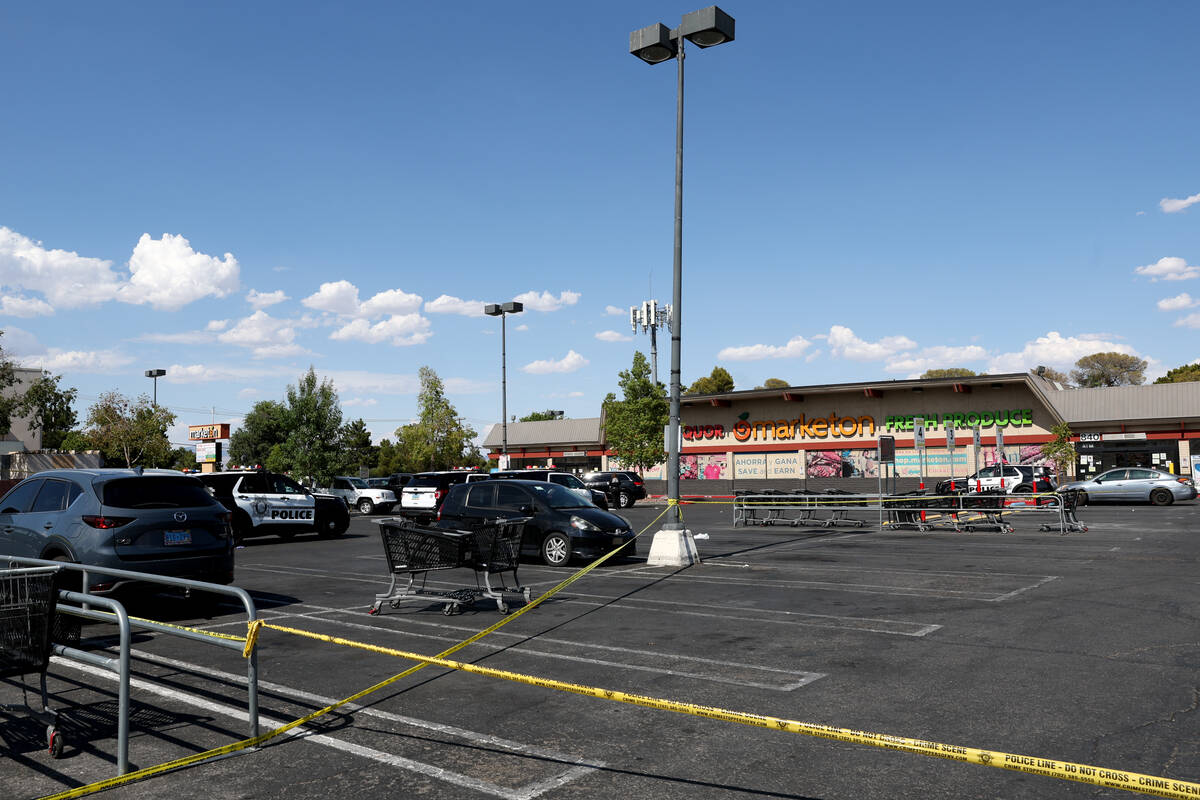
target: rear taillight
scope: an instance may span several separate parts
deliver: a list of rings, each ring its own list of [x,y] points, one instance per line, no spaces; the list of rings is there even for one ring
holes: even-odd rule
[[[82,521],[93,528],[102,529],[112,529],[120,527],[134,521],[134,518],[97,515],[81,515]]]
[[[222,526],[222,535],[226,538],[232,537],[232,518],[233,516],[231,512],[226,512],[217,514]]]
[[[441,490],[435,490],[435,502],[441,503],[439,502],[444,498],[445,492]]]

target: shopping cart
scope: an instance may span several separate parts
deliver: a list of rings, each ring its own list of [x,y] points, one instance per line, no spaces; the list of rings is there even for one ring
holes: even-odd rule
[[[1056,527],[1063,533],[1088,531],[1088,527],[1077,518],[1076,513],[1081,493],[1078,489],[1058,489],[1056,493],[1060,507],[1060,523],[1057,527],[1045,524],[1039,528],[1043,531],[1049,531]]]
[[[391,581],[388,591],[376,595],[369,614],[378,614],[384,602],[397,609],[406,600],[432,599],[443,604],[443,614],[450,615],[460,613],[463,606],[485,596],[495,600],[502,614],[508,611],[506,598],[515,594],[530,600],[530,590],[505,585],[502,573],[511,572],[515,584],[521,539],[526,519],[492,520],[474,531],[434,528],[420,525],[408,519],[392,518],[377,520]],[[475,572],[476,586],[446,591],[426,589],[429,572],[471,567]],[[492,587],[491,578],[495,575],[501,575],[500,587]]]
[[[963,494],[959,497],[960,509],[964,512],[975,512],[978,516],[963,521],[960,512],[960,520],[963,531],[972,532],[980,528],[991,528],[1001,532],[1012,533],[1015,529],[1002,518],[1009,496],[1001,489],[992,489],[980,492]]]
[[[889,518],[887,525],[889,529],[898,529],[911,528],[922,532],[932,530],[934,526],[922,519],[922,510],[928,508],[925,490],[915,490],[884,498]]]
[[[46,725],[46,738],[49,755],[54,758],[61,757],[65,741],[57,727],[57,712],[49,708],[46,675],[51,649],[51,633],[54,622],[57,594],[55,583],[58,568],[22,568],[0,570],[0,678],[23,676],[36,672],[40,674],[41,709],[26,702],[21,704],[0,704],[0,713],[22,712]],[[22,681],[22,699],[26,699],[26,686]]]
[[[863,507],[867,505],[867,498],[849,491],[837,488],[832,488],[824,491],[822,499],[816,503],[832,506],[831,516],[821,522],[822,527],[835,527],[839,524],[845,524],[860,528],[865,526],[864,520],[848,518],[849,507]]]

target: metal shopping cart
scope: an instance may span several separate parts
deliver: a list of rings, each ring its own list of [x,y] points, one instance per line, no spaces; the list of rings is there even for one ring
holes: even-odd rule
[[[959,495],[960,511],[975,512],[978,516],[963,521],[960,513],[961,528],[969,533],[981,528],[991,528],[1003,533],[1012,533],[1015,529],[1002,518],[1009,496],[1000,488],[981,492]]]
[[[867,505],[867,498],[846,490],[836,488],[832,488],[825,491],[822,499],[818,502],[832,507],[831,516],[821,522],[822,527],[836,527],[839,523],[861,528],[866,524],[863,520],[850,518],[847,515],[851,507],[863,507]]]
[[[1040,526],[1040,530],[1048,531],[1055,527],[1059,529],[1061,533],[1080,532],[1086,532],[1089,528],[1077,518],[1076,513],[1081,494],[1080,490],[1072,489],[1061,489],[1056,491],[1059,505],[1060,521],[1058,526],[1053,526],[1046,524]]]
[[[48,751],[53,758],[61,757],[65,741],[57,727],[57,712],[49,708],[46,674],[51,648],[51,633],[54,622],[57,594],[55,583],[58,568],[24,568],[0,570],[0,678],[23,676],[36,672],[40,674],[41,709],[26,703],[20,704],[0,704],[0,713],[22,712],[46,725],[46,739]],[[22,681],[23,700],[27,688]]]
[[[932,530],[934,526],[922,519],[921,511],[927,508],[927,500],[925,496],[925,490],[915,490],[884,498],[889,519],[887,525],[889,529],[900,529],[911,528],[922,532]]]
[[[461,612],[463,606],[485,596],[495,600],[501,613],[508,613],[506,598],[518,595],[529,601],[530,590],[520,588],[516,574],[525,519],[487,521],[475,532],[427,527],[406,519],[377,519],[391,582],[387,592],[376,595],[369,614],[378,614],[384,602],[397,609],[405,600],[432,599],[443,604],[443,614],[450,615]],[[425,589],[429,572],[471,567],[475,572],[476,586],[444,591]],[[504,572],[511,572],[516,587],[508,587],[502,578]],[[491,577],[501,575],[499,587],[493,587]]]

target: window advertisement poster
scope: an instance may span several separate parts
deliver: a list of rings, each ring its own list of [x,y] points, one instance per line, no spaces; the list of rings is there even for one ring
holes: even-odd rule
[[[942,477],[963,476],[974,470],[969,448],[956,448],[953,452],[942,449],[927,449],[925,459],[925,477]],[[915,449],[898,449],[896,453],[896,465],[897,475],[901,477],[921,477],[921,464],[919,451]]]
[[[761,479],[766,477],[766,453],[734,453],[734,479]]]
[[[1190,459],[1191,473],[1194,479],[1200,476],[1200,454],[1191,454]]]
[[[805,457],[799,453],[769,453],[767,457],[767,477],[771,479],[802,479],[805,475]]]
[[[679,458],[679,477],[686,480],[697,479],[697,463],[698,457],[695,455],[683,455],[681,454]]]
[[[850,478],[877,477],[879,473],[875,450],[811,450],[806,452],[806,477],[811,478],[834,478],[839,477]],[[900,463],[900,453],[905,451],[897,451],[897,463]]]
[[[728,458],[725,453],[718,454],[702,454],[697,457],[697,472],[699,478],[709,480],[724,479],[728,477]]]

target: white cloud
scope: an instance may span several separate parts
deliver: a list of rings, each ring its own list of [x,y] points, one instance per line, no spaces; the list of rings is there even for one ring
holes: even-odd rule
[[[1196,329],[1200,329],[1200,313],[1193,313],[1175,321],[1174,326],[1179,327],[1184,327]]]
[[[424,310],[428,313],[455,314],[471,317],[480,317],[484,316],[483,308],[485,303],[479,300],[464,300],[457,297],[443,294],[434,300],[425,303]]]
[[[552,399],[575,398],[584,397],[586,392],[580,391],[571,391],[567,392],[551,393],[547,396]]]
[[[1184,210],[1190,206],[1200,202],[1200,193],[1182,199],[1162,198],[1159,204],[1164,213],[1176,213]]]
[[[206,331],[213,332],[221,331],[227,328],[230,323],[230,320],[227,319],[223,320],[212,320],[207,323],[205,329]]]
[[[530,363],[521,368],[523,372],[534,374],[569,373],[578,370],[590,362],[581,355],[573,350],[569,350],[566,356],[560,360],[539,360]]]
[[[217,364],[173,364],[167,368],[166,382],[180,384],[193,384],[213,382],[224,382],[237,383],[265,379],[281,379],[294,380],[296,376],[296,368],[289,365],[267,365],[245,366],[241,364],[233,366]],[[252,388],[244,388],[238,392],[238,396],[259,395],[259,390]]]
[[[179,331],[167,333],[146,333],[135,337],[132,341],[143,342],[148,342],[197,345],[202,344],[210,344],[216,341],[215,331],[205,330],[195,330],[191,331]]]
[[[1187,293],[1185,292],[1173,297],[1163,299],[1157,302],[1157,309],[1164,311],[1176,311],[1196,306],[1197,302]]]
[[[378,405],[378,400],[374,398],[369,398],[356,397],[341,401],[342,407],[370,407]]]
[[[305,298],[301,301],[304,306],[320,311],[324,311],[343,316],[355,316],[359,307],[358,288],[346,280],[323,283],[317,292]]]
[[[414,314],[394,315],[373,325],[365,319],[356,319],[330,334],[331,339],[342,341],[359,341],[371,343],[389,342],[395,346],[406,346],[424,343],[432,335],[430,321],[421,315]]]
[[[827,337],[831,352],[834,357],[858,361],[880,360],[900,352],[917,348],[916,342],[904,336],[895,336],[885,337],[875,342],[869,342],[858,338],[849,327],[833,325]]]
[[[224,297],[239,289],[239,264],[230,252],[221,259],[194,251],[186,237],[164,233],[161,239],[156,240],[144,233],[139,239],[129,262],[131,280],[118,291],[118,300],[134,304],[149,304],[160,310],[176,310],[192,302],[208,296]]]
[[[1186,280],[1200,277],[1200,266],[1188,265],[1184,259],[1179,257],[1163,257],[1154,264],[1136,267],[1135,273],[1148,276],[1154,281],[1163,280]]]
[[[524,332],[529,330],[529,328],[527,324],[521,324],[516,327],[515,330]]]
[[[101,303],[115,298],[120,286],[120,278],[112,269],[112,261],[80,256],[74,252],[55,249],[47,251],[41,244],[0,225],[0,286],[26,289],[42,293],[52,306],[59,308],[73,308]]]
[[[524,304],[528,310],[547,312],[556,311],[564,306],[576,304],[581,295],[571,291],[563,291],[557,298],[548,292],[529,291],[516,296],[513,300]]]
[[[986,373],[1022,372],[1042,364],[1061,369],[1072,367],[1079,358],[1098,352],[1115,352],[1137,355],[1136,351],[1128,345],[1107,340],[1102,335],[1088,334],[1064,338],[1058,331],[1051,331],[1044,336],[1027,343],[1020,352],[1003,353],[992,358],[987,367]]]
[[[254,314],[239,321],[230,329],[221,333],[216,337],[223,343],[249,348],[255,358],[279,358],[305,354],[310,352],[295,343],[298,325],[306,324],[304,320],[299,321],[273,318],[263,310],[258,310]]]
[[[821,356],[823,351],[818,349],[809,354],[805,359],[805,363],[810,363],[814,361]]]
[[[48,316],[54,314],[54,308],[44,301],[37,298],[28,298],[21,295],[7,296],[0,297],[0,315],[24,318],[39,316]]]
[[[628,309],[624,309],[611,305],[606,305],[605,310],[605,315],[626,317],[629,313]]]
[[[607,342],[625,342],[632,341],[632,337],[613,330],[605,330],[595,334],[596,339]]]
[[[7,351],[10,357],[14,357],[22,355],[33,355],[43,353],[47,350],[39,341],[35,335],[28,331],[14,326],[8,325],[3,328],[3,335],[0,339],[0,347]]]
[[[362,316],[370,318],[379,317],[387,315],[402,315],[420,311],[422,300],[420,295],[407,293],[399,289],[390,289],[376,294],[362,304],[358,312]]]
[[[77,350],[65,350],[58,348],[49,348],[45,353],[38,355],[26,356],[19,359],[22,366],[37,368],[54,372],[107,373],[127,366],[134,361],[133,357],[115,349],[91,351]]]
[[[260,292],[252,288],[245,298],[248,303],[256,309],[260,309],[268,307],[290,299],[282,290],[278,290],[271,292]]]
[[[241,389],[237,393],[238,398],[249,399],[259,396],[260,392],[257,388],[251,387]]]
[[[717,354],[717,361],[752,361],[773,358],[796,358],[802,356],[807,349],[811,346],[811,342],[802,336],[795,336],[782,346],[761,344],[724,348]]]
[[[961,366],[965,363],[982,360],[989,355],[983,347],[975,345],[966,346],[936,346],[923,349],[917,353],[900,355],[888,360],[885,365],[885,371],[892,372],[917,373],[918,375],[926,370]]]

